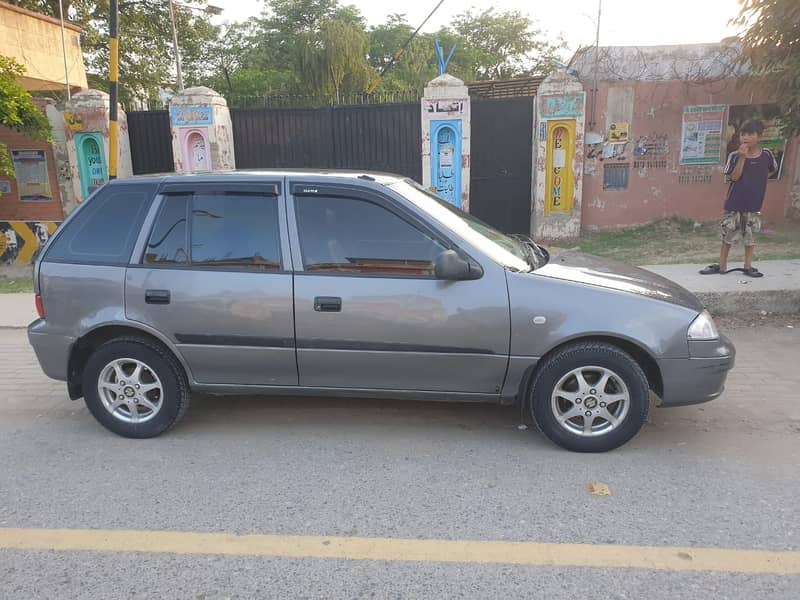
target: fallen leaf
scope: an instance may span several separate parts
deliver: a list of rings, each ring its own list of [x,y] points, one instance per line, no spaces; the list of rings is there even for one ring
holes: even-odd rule
[[[686,560],[692,560],[693,558],[689,553],[685,552],[678,552],[677,555],[680,558]]]
[[[596,482],[594,483],[589,483],[587,486],[591,494],[596,495],[606,496],[610,495],[610,490],[607,484],[603,483]]]

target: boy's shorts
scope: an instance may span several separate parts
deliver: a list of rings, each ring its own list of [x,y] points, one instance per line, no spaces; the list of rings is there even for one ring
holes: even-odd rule
[[[720,222],[720,229],[722,241],[728,244],[732,244],[741,239],[745,246],[751,246],[755,244],[754,235],[761,230],[761,225],[760,212],[747,212],[725,211]]]

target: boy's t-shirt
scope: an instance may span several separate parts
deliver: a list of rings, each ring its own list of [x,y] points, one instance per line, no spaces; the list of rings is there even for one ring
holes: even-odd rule
[[[777,170],[777,163],[771,151],[767,149],[762,149],[760,155],[755,158],[745,158],[746,162],[741,177],[738,181],[731,181],[724,207],[725,211],[750,212],[757,212],[761,210],[765,194],[769,172]],[[734,171],[738,160],[741,160],[736,150],[729,155],[724,172],[727,177]]]

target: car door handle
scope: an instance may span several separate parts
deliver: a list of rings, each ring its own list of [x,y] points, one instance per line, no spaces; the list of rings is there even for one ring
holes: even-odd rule
[[[145,302],[149,304],[169,304],[171,299],[171,295],[169,290],[158,290],[153,289],[145,291]]]
[[[342,301],[340,297],[314,297],[314,310],[318,312],[341,312],[342,305]]]

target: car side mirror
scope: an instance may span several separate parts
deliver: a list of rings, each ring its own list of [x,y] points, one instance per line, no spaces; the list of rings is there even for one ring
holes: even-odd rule
[[[453,281],[472,280],[480,279],[483,275],[483,270],[481,266],[473,261],[466,259],[454,250],[450,249],[442,252],[436,259],[434,265],[434,272],[437,279]]]

